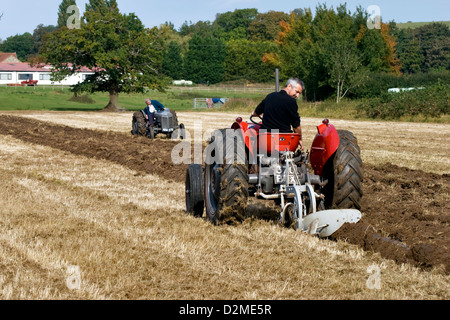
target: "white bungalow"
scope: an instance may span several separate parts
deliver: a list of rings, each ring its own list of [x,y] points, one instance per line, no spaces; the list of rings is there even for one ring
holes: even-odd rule
[[[38,81],[36,85],[68,85],[66,86],[74,85],[81,82],[94,73],[91,69],[84,68],[78,73],[59,82],[55,82],[51,80],[51,66],[37,67],[33,67],[27,63],[18,62],[14,63],[0,63],[0,85],[12,85],[19,84],[23,81],[30,80]]]

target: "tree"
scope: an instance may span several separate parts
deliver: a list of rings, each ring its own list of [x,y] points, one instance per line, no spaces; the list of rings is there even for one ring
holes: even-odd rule
[[[67,22],[72,13],[67,13],[68,8],[73,5],[77,5],[75,0],[62,0],[61,4],[59,6],[57,23],[57,27],[60,28],[64,26],[67,26]]]
[[[102,14],[102,15],[112,11],[118,11],[118,5],[116,0],[89,0],[89,3],[86,4],[86,11],[94,11],[99,13]]]
[[[387,48],[380,30],[376,29],[369,29],[364,25],[360,25],[360,28],[355,38],[359,52],[361,53],[362,62],[370,71],[374,72],[378,71],[389,72],[389,66],[385,58],[389,55]]]
[[[432,23],[420,27],[416,30],[418,39],[423,51],[425,59],[423,69],[423,71],[428,71],[432,69],[445,69],[450,67],[450,28],[442,23]]]
[[[253,8],[251,9],[237,9],[231,13],[231,11],[221,14],[217,14],[216,20],[214,22],[215,29],[214,30],[214,34],[216,37],[227,41],[231,39],[246,39],[250,23],[254,20],[258,13],[257,9]]]
[[[311,70],[313,62],[315,49],[312,37],[312,16],[310,10],[302,16],[298,16],[292,13],[288,21],[281,20],[280,25],[281,30],[275,42],[280,46],[279,55],[279,62],[282,68],[281,70],[283,77],[288,78],[292,76],[297,76],[303,79],[306,78]]]
[[[167,50],[164,55],[164,58],[162,68],[164,74],[174,79],[182,79],[183,75],[183,62],[181,54],[181,50],[179,46],[175,41],[171,41],[168,46]]]
[[[168,54],[168,50],[171,42],[173,42],[178,46],[181,59],[182,60],[188,49],[188,42],[192,36],[189,35],[183,36],[172,27],[174,26],[166,24],[161,24],[158,28],[158,36],[163,42],[166,49],[165,55]],[[180,65],[183,65],[182,61]],[[183,71],[183,67],[181,70]],[[174,46],[174,44],[171,45]]]
[[[27,32],[21,35],[17,34],[18,35],[8,37],[0,46],[0,51],[7,52],[16,52],[18,59],[24,61],[28,59],[32,55],[33,51],[33,36]]]
[[[191,36],[191,38],[194,34],[198,34],[204,36],[213,34],[213,29],[212,25],[210,21],[198,21],[197,23],[193,24],[191,20],[190,22],[185,21],[180,28],[179,33],[182,36]]]
[[[424,65],[425,59],[422,49],[420,46],[420,42],[416,39],[411,39],[404,37],[405,31],[401,29],[400,35],[402,35],[402,40],[399,41],[398,52],[399,50],[399,58],[402,64],[402,69],[400,70],[404,73],[417,73],[421,72],[422,66]]]
[[[337,90],[336,95],[336,103],[338,103],[346,96],[349,91],[361,84],[365,77],[365,73],[362,69],[362,65],[361,60],[356,51],[356,47],[353,42],[337,41],[331,52],[329,63],[330,85]]]
[[[322,4],[317,6],[313,17],[310,9],[297,9],[292,12],[289,20],[280,22],[281,30],[276,40],[280,47],[278,56],[265,55],[266,61],[279,63],[282,77],[296,76],[304,80],[307,88],[306,95],[308,99],[323,99],[336,94],[338,103],[346,95],[353,91],[362,81],[365,77],[367,70],[375,72],[387,72],[398,74],[400,69],[400,65],[396,50],[397,43],[389,24],[382,23],[381,30],[375,29],[370,31],[367,27],[367,13],[360,7],[353,16],[347,9],[345,4],[334,9]]]
[[[109,92],[110,100],[105,109],[114,111],[118,109],[118,98],[120,93],[144,92],[147,88],[160,90],[164,89],[163,81],[160,72],[163,55],[163,47],[157,33],[157,28],[149,29],[144,28],[143,24],[134,14],[126,15],[120,13],[115,1],[91,0],[83,17],[86,22],[82,24],[80,29],[69,29],[64,27],[48,35],[40,52],[46,63],[53,65],[53,79],[57,81],[74,74],[84,67],[91,68],[95,73],[90,77],[71,88],[75,93],[84,92]]]
[[[249,38],[256,41],[273,41],[277,37],[279,32],[281,31],[280,26],[280,21],[289,19],[289,15],[283,12],[275,11],[270,11],[266,13],[261,13],[256,16],[254,20],[250,23],[248,28]]]
[[[430,71],[434,69],[450,69],[450,31],[449,27],[441,23],[432,23],[413,29],[400,29],[391,23],[392,30],[397,39],[397,46],[398,54],[402,67],[401,71],[407,73],[417,73]]]
[[[384,58],[385,63],[389,69],[389,72],[399,75],[401,67],[399,62],[397,50],[396,51],[397,43],[395,38],[391,32],[389,24],[383,23],[382,21],[380,32],[383,38],[385,45],[386,50],[386,54]]]
[[[189,49],[186,54],[184,61],[185,69],[185,77],[188,79],[198,83],[208,83],[213,84],[222,81],[224,76],[224,64],[226,53],[225,43],[220,39],[215,38],[211,36],[205,36],[205,37],[195,34],[189,42]]]
[[[35,29],[32,36],[33,40],[32,56],[33,55],[34,56],[38,54],[39,50],[42,45],[45,35],[54,31],[58,28],[57,27],[53,25],[44,26],[43,24],[39,24]]]
[[[243,39],[231,40],[227,42],[227,52],[225,62],[225,71],[224,80],[232,80],[245,79],[251,81],[262,82],[266,82],[273,79],[274,69],[270,64],[264,63],[263,58],[265,54],[277,52],[277,48],[275,43],[267,41],[254,41]]]

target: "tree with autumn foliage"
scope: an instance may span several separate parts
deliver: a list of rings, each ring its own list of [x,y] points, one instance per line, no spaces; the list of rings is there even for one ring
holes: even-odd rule
[[[358,8],[355,14],[351,14],[347,9],[345,4],[339,6],[335,9],[329,8],[324,4],[320,4],[316,8],[314,17],[309,9],[302,10],[298,9],[291,13],[289,20],[280,22],[281,31],[276,40],[280,48],[278,55],[270,54],[265,56],[266,62],[280,65],[283,78],[294,76],[303,79],[307,86],[307,97],[314,100],[326,98],[332,95],[336,96],[338,102],[355,88],[361,84],[369,71],[383,71],[398,74],[400,70],[400,65],[396,49],[397,44],[388,24],[382,23],[381,30],[367,28],[367,15],[362,8]]]
[[[396,74],[400,74],[401,64],[400,66],[400,61],[398,57],[397,49],[396,48],[398,43],[395,38],[391,33],[389,24],[381,22],[381,27],[380,32],[383,38],[386,48],[386,55],[384,59],[389,69],[389,72]]]
[[[312,38],[312,15],[310,9],[298,14],[291,13],[288,21],[280,21],[281,30],[276,40],[279,47],[279,53],[269,53],[264,56],[265,61],[280,68],[280,77],[286,79],[295,76],[305,80],[307,84],[306,93],[313,92],[315,86],[315,82],[310,80],[316,75],[314,71],[317,67],[315,57],[318,51],[316,44]]]
[[[280,22],[284,21],[289,19],[289,15],[286,13],[278,11],[270,11],[266,13],[259,13],[251,22],[248,27],[248,36],[249,40],[256,41],[274,41],[278,35],[280,31]]]

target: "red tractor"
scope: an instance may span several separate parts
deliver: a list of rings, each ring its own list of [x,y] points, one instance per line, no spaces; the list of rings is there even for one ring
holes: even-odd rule
[[[279,219],[283,225],[327,238],[336,231],[345,223],[357,223],[361,217],[360,213],[362,192],[362,163],[357,140],[351,132],[344,130],[338,130],[326,119],[317,127],[318,131],[310,151],[305,152],[299,148],[300,134],[268,132],[262,129],[260,123],[250,118],[251,122],[244,122],[239,116],[230,128],[215,131],[205,151],[205,165],[195,164],[189,165],[186,175],[186,212],[200,218],[205,210],[208,219],[213,223],[226,223],[232,220],[243,221],[246,217],[247,200],[251,195],[259,199],[273,200],[281,206]]]

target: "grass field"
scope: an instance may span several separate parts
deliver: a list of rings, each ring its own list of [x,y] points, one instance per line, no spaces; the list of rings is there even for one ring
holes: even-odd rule
[[[10,87],[0,86],[0,110],[40,110],[63,111],[96,111],[101,110],[108,104],[109,96],[107,93],[98,93],[90,94],[79,99],[82,102],[72,101],[73,95],[67,87],[49,86],[23,87]],[[153,100],[159,100],[166,106],[175,110],[189,110],[193,108],[193,98],[200,98],[222,97],[226,98],[247,99],[258,101],[264,98],[265,92],[244,92],[233,90],[210,88],[195,90],[195,88],[178,88],[166,92],[150,91],[144,94],[121,94],[119,97],[119,106],[127,110],[136,110],[145,108],[145,99],[148,97]]]
[[[144,94],[121,94],[119,98],[119,106],[126,110],[131,111],[145,108],[144,100],[148,97],[160,101],[167,107],[176,111],[231,112],[249,115],[268,93],[273,92],[267,84],[264,89],[248,89],[237,87],[226,88],[222,87],[182,88],[173,88],[163,92],[151,91]],[[109,98],[108,93],[96,93],[79,97],[79,101],[73,101],[73,95],[67,87],[38,86],[34,87],[10,87],[0,86],[0,110],[10,111],[15,110],[71,111],[100,111],[107,105]],[[361,102],[357,100],[344,100],[338,105],[331,100],[316,103],[300,102],[299,112],[302,117],[334,118],[343,119],[373,120],[357,111],[358,106]],[[193,99],[198,98],[210,98],[212,97],[228,98],[228,102],[219,108],[194,110]],[[443,115],[439,118],[426,118],[420,115],[402,117],[399,121],[408,122],[425,122],[450,123],[450,115]]]
[[[413,29],[418,28],[422,26],[427,25],[432,23],[434,22],[408,22],[404,23],[397,23],[398,28],[401,29],[405,29],[409,28]],[[437,23],[441,23],[447,25],[449,28],[450,26],[450,21],[434,21]]]

